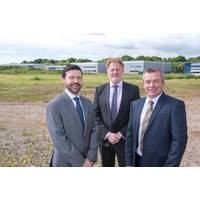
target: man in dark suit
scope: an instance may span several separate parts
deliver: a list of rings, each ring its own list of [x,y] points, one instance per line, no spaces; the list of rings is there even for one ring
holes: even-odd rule
[[[128,120],[130,109],[130,102],[139,98],[140,98],[138,86],[133,85],[122,81],[122,78],[124,70],[124,65],[120,58],[109,58],[106,64],[107,72],[110,82],[97,87],[94,100],[94,107],[96,115],[97,124],[97,131],[99,144],[102,163],[103,167],[115,167],[115,155],[117,155],[118,163],[120,167],[125,166],[125,143]]]
[[[155,68],[149,68],[144,72],[143,79],[143,86],[146,93],[146,97],[140,99],[135,101],[131,105],[131,109],[126,140],[126,166],[158,167],[165,166],[179,166],[186,147],[187,139],[187,127],[185,105],[183,101],[172,97],[167,95],[163,92],[163,88],[165,83],[163,73],[159,69]]]
[[[81,68],[75,65],[69,65],[63,70],[62,77],[65,87],[65,91],[51,101],[49,103],[47,107],[47,113],[46,113],[48,129],[54,145],[54,150],[51,162],[51,166],[60,167],[77,167],[81,166],[86,167],[92,167],[97,158],[97,149],[98,147],[96,131],[95,118],[93,106],[92,102],[84,97],[79,95],[79,92],[82,86],[82,78],[83,74]]]

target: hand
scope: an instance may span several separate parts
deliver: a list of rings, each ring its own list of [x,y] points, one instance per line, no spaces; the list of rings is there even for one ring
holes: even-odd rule
[[[117,132],[116,135],[119,140],[122,138],[122,134],[119,132]]]
[[[95,163],[87,159],[86,158],[82,166],[83,167],[93,167],[94,164]]]
[[[108,136],[108,140],[111,144],[115,144],[119,142],[120,139],[118,135],[114,133],[110,133]]]

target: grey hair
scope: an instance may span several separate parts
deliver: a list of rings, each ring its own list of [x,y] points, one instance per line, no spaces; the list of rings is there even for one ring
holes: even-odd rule
[[[146,73],[150,73],[159,72],[162,80],[164,81],[164,73],[159,69],[161,68],[152,67],[150,68],[145,69],[143,73],[143,77],[142,77],[144,81],[144,74]]]

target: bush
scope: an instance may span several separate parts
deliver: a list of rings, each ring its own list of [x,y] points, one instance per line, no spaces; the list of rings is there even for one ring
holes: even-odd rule
[[[37,76],[35,76],[30,80],[35,80],[36,81],[41,80],[41,78]]]

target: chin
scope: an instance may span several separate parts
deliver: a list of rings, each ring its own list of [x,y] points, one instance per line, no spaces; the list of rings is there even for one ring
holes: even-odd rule
[[[114,83],[118,83],[120,81],[117,79],[113,79],[112,82]]]
[[[154,98],[158,95],[154,94],[149,94],[148,96],[151,98]]]

